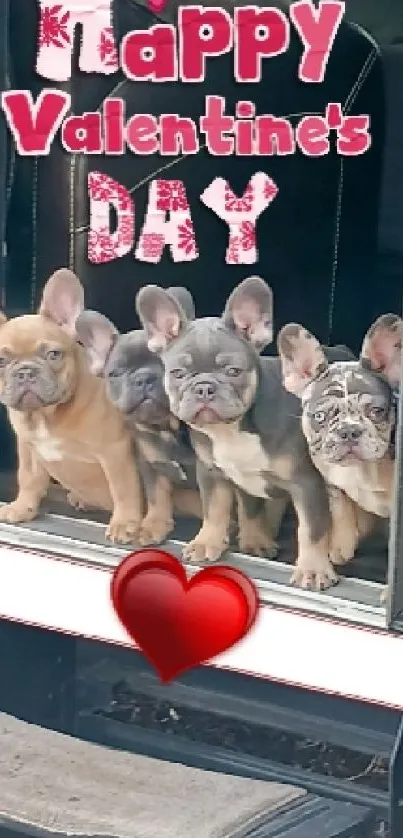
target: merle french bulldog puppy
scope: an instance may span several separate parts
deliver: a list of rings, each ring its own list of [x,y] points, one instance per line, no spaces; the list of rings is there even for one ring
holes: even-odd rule
[[[161,357],[165,370],[165,387],[173,414],[191,427],[193,439],[202,467],[198,475],[202,496],[207,493],[214,501],[207,512],[200,537],[205,540],[211,538],[224,544],[228,535],[230,502],[228,487],[218,477],[222,473],[248,496],[251,510],[256,502],[274,503],[286,492],[291,496],[298,518],[298,557],[292,580],[303,587],[325,588],[338,580],[330,559],[335,562],[345,560],[344,526],[333,526],[325,480],[312,463],[300,421],[300,406],[298,400],[283,388],[280,358],[260,357],[260,353],[272,340],[272,291],[260,277],[250,277],[242,282],[229,297],[222,317],[210,317],[190,321],[178,303],[161,288],[154,286],[143,287],[137,295],[137,310],[148,336],[148,347]],[[349,350],[333,348],[337,358],[353,357]]]
[[[377,319],[365,336],[359,361],[329,364],[316,338],[299,324],[288,324],[279,333],[278,346],[282,361],[283,380],[286,390],[299,396],[302,402],[302,427],[313,461],[328,483],[342,490],[362,509],[381,518],[390,518],[394,477],[394,463],[391,442],[396,420],[394,392],[400,382],[401,353],[403,322],[397,315],[387,314]]]

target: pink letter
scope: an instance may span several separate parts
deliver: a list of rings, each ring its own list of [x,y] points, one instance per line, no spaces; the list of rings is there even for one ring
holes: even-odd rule
[[[126,255],[132,249],[134,234],[134,210],[130,194],[127,189],[118,182],[97,170],[88,174],[88,187],[90,202],[90,228],[88,240],[88,260],[96,265],[109,262]],[[117,217],[117,227],[114,232],[110,233],[110,203],[114,207]]]
[[[253,121],[255,116],[255,105],[252,101],[246,100],[237,101],[236,108],[236,116],[237,120],[235,124],[234,129],[236,148],[236,154],[240,156],[247,155],[251,155],[255,154],[255,121]]]
[[[124,36],[121,47],[121,57],[122,69],[129,80],[136,81],[176,81],[178,77],[176,47],[176,31],[173,25],[155,25],[146,31],[140,30],[131,31]]]
[[[193,261],[199,256],[195,241],[195,235],[184,184],[181,180],[166,180],[158,179],[151,182],[149,193],[149,200],[144,224],[135,255],[140,261],[157,263],[161,260],[165,246],[169,244],[173,262]],[[166,221],[166,214],[170,213],[170,220]]]
[[[226,254],[226,263],[231,264],[253,264],[257,261],[258,253],[256,245],[256,221],[277,195],[278,189],[272,179],[262,172],[257,172],[250,180],[241,198],[236,196],[227,182],[222,178],[215,178],[199,198],[206,206],[214,211],[229,227],[229,242]]]
[[[330,145],[328,138],[329,130],[325,117],[310,115],[302,118],[296,128],[296,137],[297,143],[303,153],[307,156],[311,157],[324,156],[329,153]]]
[[[180,79],[185,82],[199,82],[205,80],[206,62],[206,56],[219,56],[229,52],[232,46],[233,28],[232,19],[227,11],[222,8],[213,9],[195,5],[186,7],[180,6],[178,12],[179,42],[180,67],[179,71]]]
[[[290,29],[288,20],[284,12],[276,8],[262,9],[256,6],[243,6],[234,10],[234,32],[235,67],[234,74],[237,82],[256,82],[261,80],[262,66],[262,57],[270,57],[278,55],[287,50],[290,38]]]
[[[233,131],[235,122],[234,117],[224,115],[226,106],[225,97],[208,95],[205,101],[205,114],[200,117],[199,123],[200,131],[206,135],[206,145],[210,154],[216,156],[227,156],[232,154],[234,149],[234,139],[225,137],[224,134]]]
[[[66,81],[70,79],[72,70],[71,65],[75,26],[80,23],[82,27],[82,43],[79,59],[79,69],[85,72],[101,73],[106,75],[116,72],[119,67],[118,57],[112,27],[112,0],[65,0],[59,4],[51,0],[39,0],[40,14],[36,70],[38,74],[52,81]]]
[[[159,142],[157,137],[158,129],[158,123],[156,118],[150,114],[136,114],[129,119],[126,126],[125,133],[126,142],[132,152],[138,155],[149,155],[158,152],[159,148]]]
[[[178,114],[162,114],[160,118],[160,148],[159,152],[161,155],[174,156],[182,154],[186,155],[191,154],[197,154],[199,150],[199,143],[197,135],[197,128],[195,122],[190,118],[182,117]]]
[[[96,112],[88,112],[78,116],[70,116],[64,122],[61,133],[61,141],[64,148],[70,153],[101,154],[103,151],[103,145],[101,127],[101,114]]]
[[[119,155],[123,154],[125,149],[124,142],[125,109],[126,103],[122,98],[112,98],[107,97],[104,101],[103,106],[103,131],[105,154],[112,155]]]
[[[257,143],[257,153],[260,155],[274,155],[283,156],[295,153],[296,148],[292,125],[286,118],[276,117],[270,114],[258,116],[255,121],[256,125]]]
[[[19,154],[23,156],[43,156],[48,155],[56,133],[70,107],[71,97],[66,93],[49,89],[42,90],[34,105],[32,93],[26,90],[3,92],[2,97],[2,105],[9,128],[12,134]]]
[[[317,9],[310,0],[300,0],[291,4],[289,12],[291,20],[295,27],[300,37],[304,47],[304,52],[299,65],[298,72],[299,79],[305,82],[314,82],[319,83],[323,81],[331,50],[339,27],[345,12],[345,2],[338,2],[331,0],[321,0]]]
[[[347,116],[343,118],[343,122],[341,127],[338,131],[337,146],[337,150],[340,155],[349,156],[355,156],[363,154],[370,148],[372,139],[369,133],[370,118],[369,115],[357,115],[355,116]]]
[[[341,103],[328,103],[325,112],[326,120],[329,130],[334,129],[339,129],[343,122],[343,114],[342,107]]]

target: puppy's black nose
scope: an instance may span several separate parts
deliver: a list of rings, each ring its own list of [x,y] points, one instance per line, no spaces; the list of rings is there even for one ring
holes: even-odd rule
[[[361,438],[363,431],[360,425],[351,423],[345,423],[339,427],[337,432],[339,437],[343,442],[354,443],[358,441]]]
[[[29,365],[20,366],[15,372],[15,375],[19,382],[24,383],[32,382],[37,376],[37,369],[33,366]]]
[[[210,380],[206,381],[199,381],[195,383],[194,388],[194,392],[197,397],[201,400],[206,401],[211,400],[217,392],[217,384],[213,381]]]
[[[135,382],[136,386],[142,389],[146,389],[154,385],[157,378],[156,373],[150,370],[139,371],[135,378]]]

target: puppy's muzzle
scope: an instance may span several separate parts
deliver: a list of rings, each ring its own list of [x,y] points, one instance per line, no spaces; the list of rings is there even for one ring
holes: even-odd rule
[[[342,443],[353,446],[357,444],[360,440],[363,434],[363,428],[357,423],[343,423],[337,428],[336,433],[338,438]]]
[[[210,379],[203,380],[199,380],[195,382],[192,388],[192,392],[194,396],[197,401],[201,406],[208,405],[213,401],[217,393],[218,388],[216,382]]]
[[[25,385],[28,387],[32,385],[37,381],[40,371],[38,366],[33,364],[25,363],[15,368],[13,372],[13,378],[15,382],[19,387],[23,387]]]
[[[118,405],[121,410],[128,415],[135,414],[139,420],[146,422],[153,422],[156,418],[160,419],[169,412],[169,402],[163,387],[161,377],[158,372],[146,367],[139,369],[120,385],[120,389],[112,388],[112,398]]]
[[[50,391],[54,392],[49,382],[43,375],[43,371],[40,364],[33,361],[24,360],[15,365],[9,372],[6,378],[5,386],[3,392],[4,403],[12,407],[18,407],[24,409],[33,409],[43,403],[48,403],[48,396]]]
[[[132,382],[133,389],[138,397],[139,400],[146,397],[151,396],[157,382],[157,374],[151,370],[143,369],[139,369],[135,375]]]

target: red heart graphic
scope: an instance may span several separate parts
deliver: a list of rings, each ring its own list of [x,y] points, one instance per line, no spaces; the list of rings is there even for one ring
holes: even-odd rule
[[[167,0],[147,0],[147,5],[150,10],[156,13],[157,13],[163,10],[167,2]]]
[[[229,648],[244,637],[251,627],[257,615],[259,602],[256,588],[248,577],[236,569],[225,566],[206,567],[188,580],[183,565],[173,556],[158,549],[146,549],[131,554],[123,560],[113,574],[111,585],[112,602],[117,615],[127,632],[158,672],[163,682],[168,682],[180,673],[212,658]]]

